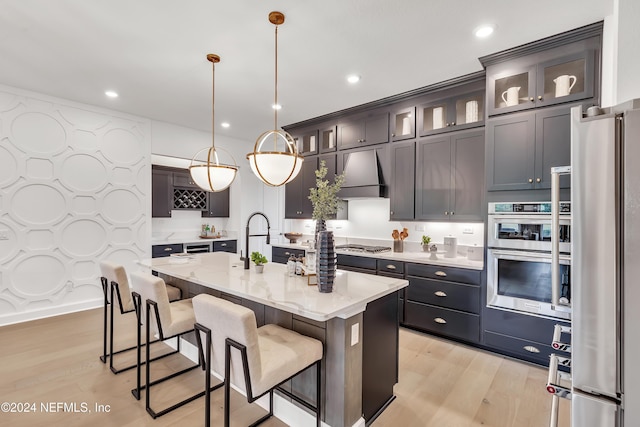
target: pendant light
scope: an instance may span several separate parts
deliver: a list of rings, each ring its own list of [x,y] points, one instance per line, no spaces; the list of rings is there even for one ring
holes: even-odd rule
[[[269,21],[275,25],[275,86],[274,117],[274,128],[261,134],[255,143],[253,151],[246,156],[255,175],[267,185],[275,187],[284,185],[294,179],[300,171],[304,159],[298,154],[295,142],[289,133],[278,129],[277,121],[278,107],[278,94],[277,90],[278,74],[278,64],[277,60],[278,48],[278,25],[284,23],[285,17],[281,12],[274,11],[269,14]]]
[[[195,183],[205,191],[214,192],[222,191],[228,188],[234,180],[238,171],[238,167],[232,155],[225,150],[220,148],[216,149],[215,144],[215,103],[214,99],[215,75],[215,64],[220,62],[220,56],[213,54],[208,54],[207,58],[212,64],[212,78],[213,82],[212,89],[212,144],[211,148],[205,148],[196,153],[193,158],[189,167],[190,174]],[[221,162],[219,158],[221,153],[226,153],[230,158],[233,164],[226,164]],[[198,156],[205,151],[207,151],[206,160],[198,160]]]

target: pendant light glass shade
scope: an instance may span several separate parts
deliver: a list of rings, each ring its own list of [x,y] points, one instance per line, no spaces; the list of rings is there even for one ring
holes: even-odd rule
[[[230,165],[219,162],[219,154],[224,151],[232,159],[234,158],[224,150],[212,147],[201,150],[197,153],[192,160],[189,168],[190,174],[194,182],[201,188],[207,191],[214,192],[222,191],[229,187],[235,179],[238,168],[237,164]],[[205,152],[206,150],[206,161],[202,161],[198,160],[198,156]]]
[[[253,152],[247,155],[252,171],[266,184],[270,186],[280,186],[286,184],[295,178],[300,171],[303,160],[297,153],[294,141],[290,134],[284,131],[272,130],[264,133],[257,139]],[[273,147],[273,151],[263,150],[263,146],[265,142],[268,147]]]
[[[214,88],[215,84],[215,63],[220,62],[220,57],[214,54],[208,54],[207,58],[212,64],[212,75],[213,79],[212,94],[212,147],[201,150],[195,154],[189,167],[190,174],[194,182],[201,188],[206,191],[215,192],[223,191],[229,187],[235,179],[237,173],[238,167],[232,155],[225,150],[215,148]],[[230,158],[232,163],[222,163],[219,158],[223,152]],[[206,157],[198,158],[206,151]]]
[[[301,169],[303,159],[298,153],[295,141],[286,131],[278,130],[277,117],[278,109],[274,109],[274,129],[266,132],[259,136],[254,146],[253,152],[247,154],[247,158],[254,174],[267,185],[275,187],[285,185],[296,177]],[[269,14],[269,21],[275,25],[275,96],[274,105],[278,105],[277,84],[278,78],[277,45],[278,25],[284,23],[285,18],[283,13],[274,11]]]

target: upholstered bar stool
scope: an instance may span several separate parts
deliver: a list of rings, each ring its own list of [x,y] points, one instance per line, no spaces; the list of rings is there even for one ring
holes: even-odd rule
[[[157,411],[150,407],[151,391],[153,386],[202,366],[197,364],[171,374],[151,382],[150,338],[152,334],[157,335],[159,340],[163,341],[173,338],[177,338],[177,346],[180,351],[180,336],[194,330],[195,318],[191,299],[169,302],[166,286],[163,279],[146,273],[135,272],[130,275],[134,289],[134,296],[144,303],[144,309],[140,311],[142,321],[145,325],[146,337],[146,354],[145,385],[141,386],[140,382],[141,358],[141,348],[140,337],[138,345],[137,388],[132,390],[135,398],[140,399],[140,390],[146,387],[146,410],[154,419],[178,408],[204,395],[204,390],[181,401],[167,408]],[[140,336],[140,323],[138,329],[138,338]]]
[[[258,328],[254,312],[248,308],[207,294],[200,294],[193,298],[193,306],[195,314],[198,346],[205,355],[205,372],[209,374],[212,367],[218,373],[224,372],[225,400],[224,405],[224,426],[229,427],[230,409],[230,391],[231,383],[245,392],[249,404],[269,393],[269,413],[251,425],[258,425],[273,415],[273,389],[315,364],[317,371],[317,406],[313,407],[305,401],[285,390],[277,390],[316,413],[317,427],[321,425],[321,362],[323,354],[323,346],[320,341],[270,323]],[[210,426],[210,375],[205,376],[205,426]],[[203,346],[202,335],[206,338]]]
[[[107,260],[100,262],[101,280],[104,298],[103,329],[103,353],[99,358],[104,364],[109,357],[109,365],[112,372],[116,374],[136,367],[136,363],[122,368],[114,368],[114,356],[118,354],[137,349],[137,344],[114,352],[114,309],[115,301],[117,301],[120,315],[124,315],[135,311],[136,309],[126,272],[123,266],[111,261]],[[166,284],[169,301],[175,301],[181,299],[181,291],[179,288]],[[171,353],[160,356],[165,357]]]

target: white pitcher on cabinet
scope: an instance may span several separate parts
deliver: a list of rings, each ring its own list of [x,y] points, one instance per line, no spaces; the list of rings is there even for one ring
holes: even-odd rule
[[[555,91],[555,98],[569,95],[571,90],[576,83],[577,77],[573,75],[561,75],[552,81],[556,84]]]
[[[515,87],[515,86],[509,88],[502,93],[502,98],[507,106],[513,106],[518,104],[519,102],[519,91],[522,87]]]

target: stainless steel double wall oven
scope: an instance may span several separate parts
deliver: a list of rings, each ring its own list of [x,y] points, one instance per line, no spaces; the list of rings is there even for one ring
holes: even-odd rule
[[[571,216],[570,202],[560,202],[558,239],[559,243],[559,277],[560,291],[559,304],[552,304],[552,235],[551,202],[530,202],[528,203],[490,203],[488,215],[487,290],[487,305],[493,307],[521,311],[527,313],[570,320],[571,280],[570,236]]]

